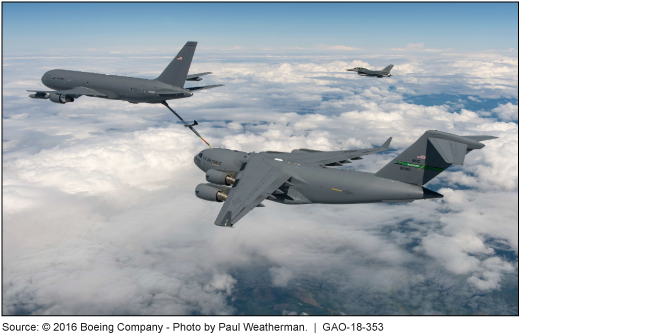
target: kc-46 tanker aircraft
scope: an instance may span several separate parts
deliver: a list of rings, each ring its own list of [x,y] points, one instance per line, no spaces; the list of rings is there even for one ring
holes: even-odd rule
[[[422,186],[453,164],[463,165],[466,153],[486,146],[479,142],[497,138],[492,136],[460,136],[430,129],[413,144],[375,174],[356,171],[325,168],[329,166],[340,166],[367,155],[388,149],[392,137],[378,148],[322,152],[308,149],[297,149],[289,153],[269,151],[258,153],[249,153],[225,149],[206,149],[194,157],[195,164],[206,173],[206,179],[209,183],[199,184],[195,191],[197,197],[209,201],[224,202],[215,222],[218,226],[231,227],[256,207],[265,207],[262,203],[265,199],[285,204],[346,204],[388,202],[408,202],[421,199],[440,198],[444,196]]]
[[[393,76],[389,73],[393,67],[393,65],[392,64],[381,70],[369,70],[365,68],[360,67],[356,67],[352,69],[347,69],[347,71],[351,71],[356,72],[359,74],[357,75],[366,76],[372,76],[376,77],[381,78],[384,76],[389,77]]]
[[[131,103],[160,103],[164,105],[201,139],[210,146],[193,127],[199,124],[195,121],[191,124],[185,121],[167,104],[167,100],[185,98],[193,96],[193,92],[221,86],[223,84],[184,88],[185,81],[200,81],[202,76],[212,73],[208,72],[188,75],[189,70],[197,44],[197,42],[189,41],[185,45],[162,73],[155,79],[151,80],[147,79],[58,69],[47,71],[43,76],[41,80],[43,84],[55,91],[33,90],[27,90],[35,93],[28,96],[37,99],[48,99],[54,103],[63,104],[74,101],[81,96],[85,96],[116,100],[127,101]]]

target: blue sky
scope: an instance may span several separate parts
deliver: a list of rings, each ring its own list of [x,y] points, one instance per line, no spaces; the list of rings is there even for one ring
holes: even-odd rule
[[[288,3],[272,4],[250,3],[202,3],[180,4],[100,3],[82,4],[4,3],[3,7],[4,51],[33,51],[52,48],[85,49],[92,47],[97,49],[144,46],[148,47],[174,45],[187,40],[198,40],[204,45],[238,45],[247,48],[273,48],[312,47],[316,45],[344,45],[367,50],[402,48],[408,43],[423,43],[426,48],[452,49],[462,51],[518,49],[518,3],[405,3],[368,4],[362,3]]]

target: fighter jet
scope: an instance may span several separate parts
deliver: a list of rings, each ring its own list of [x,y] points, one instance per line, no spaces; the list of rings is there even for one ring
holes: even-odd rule
[[[48,99],[55,103],[62,104],[73,102],[81,96],[85,96],[124,101],[132,103],[161,103],[166,107],[209,146],[209,145],[193,128],[198,122],[189,123],[185,121],[167,104],[167,100],[185,98],[193,96],[193,92],[222,86],[222,84],[183,88],[185,81],[202,81],[201,77],[212,73],[206,72],[188,75],[189,70],[197,44],[197,42],[189,41],[184,46],[159,77],[151,80],[147,79],[58,69],[47,71],[42,77],[41,82],[54,91],[38,90],[27,90],[36,93],[28,95],[32,99]]]
[[[366,76],[373,76],[378,78],[382,78],[384,76],[389,77],[393,76],[389,73],[393,67],[393,65],[392,64],[381,70],[379,71],[369,70],[365,68],[360,67],[356,67],[352,69],[347,69],[347,71],[351,71],[356,72],[359,74],[357,75]]]
[[[289,153],[269,151],[258,153],[249,153],[225,149],[205,149],[193,158],[195,163],[206,175],[207,183],[199,184],[195,190],[196,196],[205,200],[224,203],[214,224],[223,227],[231,227],[256,207],[265,207],[261,202],[268,200],[284,204],[316,204],[400,203],[423,199],[443,198],[440,194],[422,186],[453,164],[463,165],[465,156],[470,151],[484,147],[483,141],[497,138],[492,136],[461,136],[439,131],[431,130],[426,132],[413,144],[375,174],[327,167],[340,166],[367,155],[388,149],[392,136],[380,148],[374,148],[325,152],[307,149],[297,149]]]

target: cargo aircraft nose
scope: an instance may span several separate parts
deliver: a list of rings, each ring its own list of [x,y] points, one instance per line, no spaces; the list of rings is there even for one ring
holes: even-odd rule
[[[201,162],[202,152],[200,153],[196,155],[195,154],[194,160],[195,166],[196,164],[198,168],[201,169]]]

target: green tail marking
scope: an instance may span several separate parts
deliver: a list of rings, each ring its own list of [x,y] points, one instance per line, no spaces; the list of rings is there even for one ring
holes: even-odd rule
[[[402,165],[419,169],[422,169],[435,171],[439,171],[441,172],[445,170],[446,169],[441,168],[428,166],[405,162],[400,161],[396,161],[395,164],[399,164]]]

